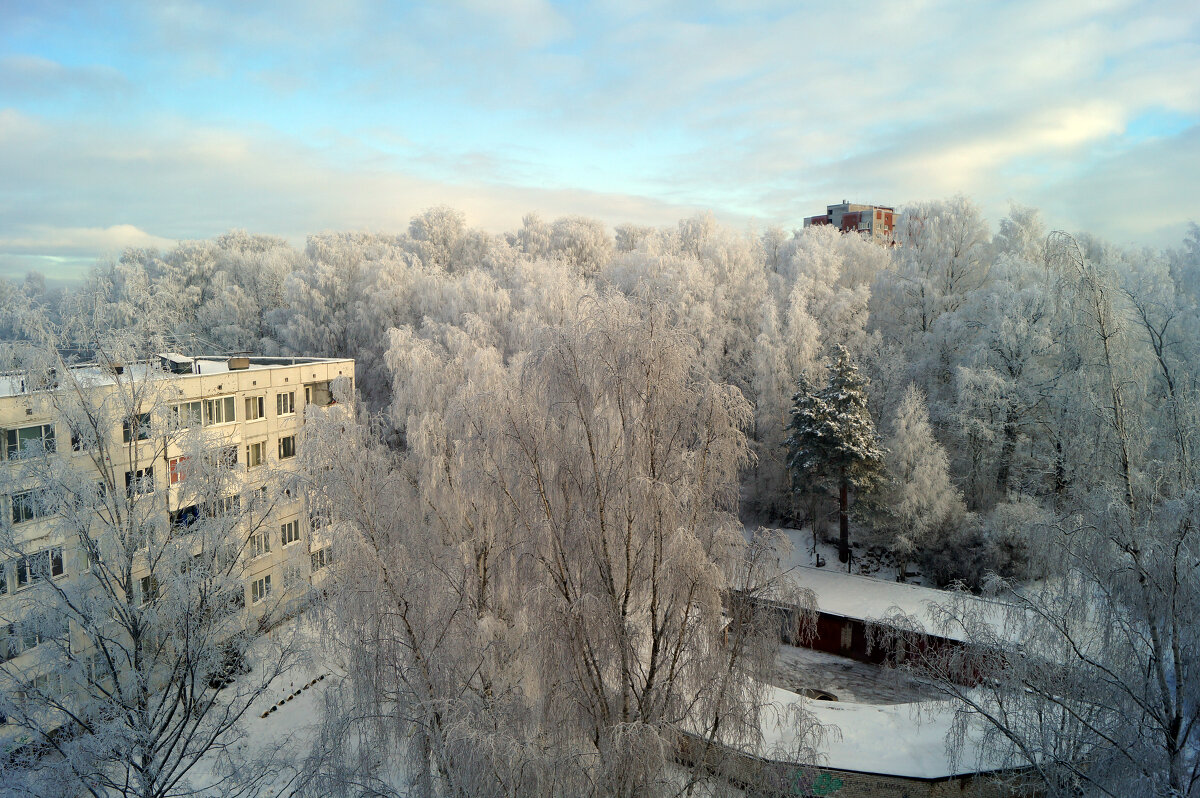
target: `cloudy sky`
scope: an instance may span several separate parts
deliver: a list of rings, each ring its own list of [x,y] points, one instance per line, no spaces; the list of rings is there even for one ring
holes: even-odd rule
[[[241,228],[302,241],[304,234],[332,229],[404,230],[411,214],[440,203],[461,208],[471,223],[496,232],[516,229],[525,211],[665,225],[703,208],[736,225],[793,227],[840,199],[898,205],[963,192],[979,203],[994,226],[1012,202],[1040,207],[1050,225],[1095,231],[1121,243],[1176,245],[1188,221],[1200,219],[1200,4],[1194,2],[824,2],[659,2],[644,0],[387,3],[366,1],[72,3],[0,0],[0,275],[34,269],[65,278],[125,246],[161,246]]]

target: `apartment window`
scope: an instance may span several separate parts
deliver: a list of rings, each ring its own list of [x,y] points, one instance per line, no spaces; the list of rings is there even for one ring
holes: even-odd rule
[[[298,541],[300,539],[299,520],[293,520],[281,525],[281,537],[282,545],[286,546],[291,543]]]
[[[126,495],[131,496],[152,493],[154,489],[153,470],[152,466],[147,468],[130,471],[125,472]]]
[[[53,424],[43,424],[14,429],[6,430],[6,455],[8,459],[20,459],[36,455],[43,452],[55,452],[55,438]]]
[[[71,431],[71,451],[78,452],[84,451],[92,447],[90,436],[86,438],[82,431],[73,429]]]
[[[170,513],[170,522],[172,527],[177,530],[184,531],[188,530],[192,525],[198,521],[200,515],[199,508],[195,505],[191,505],[186,507],[180,508]]]
[[[50,514],[43,495],[40,491],[31,490],[12,495],[12,523],[17,524],[32,521]]]
[[[324,568],[331,564],[333,560],[332,555],[332,546],[325,546],[327,547],[311,553],[311,570],[315,572]]]
[[[219,398],[204,400],[205,412],[205,424],[212,425],[230,423],[236,420],[235,413],[235,401],[233,395]]]
[[[172,486],[186,480],[188,458],[184,456],[169,459],[169,482]]]
[[[7,563],[0,562],[0,595],[4,595],[8,593],[8,568]]]
[[[269,574],[253,581],[251,585],[252,603],[257,604],[270,595],[271,589],[271,577]]]
[[[144,413],[131,416],[123,420],[123,443],[129,443],[135,440],[147,440],[150,436],[151,419],[149,413]]]
[[[179,429],[198,427],[202,426],[203,410],[203,405],[200,400],[182,403],[172,406],[172,425]]]
[[[47,577],[56,578],[64,574],[62,547],[54,547],[39,551],[16,560],[16,581],[19,589]]]
[[[238,461],[238,446],[226,446],[208,450],[203,456],[206,465],[211,468],[224,468],[226,469],[234,467]]]
[[[146,605],[158,598],[160,590],[160,586],[156,577],[152,575],[140,578],[141,601],[142,605]]]
[[[289,415],[295,413],[295,391],[280,393],[276,395],[277,403],[277,415]]]
[[[278,444],[278,456],[280,460],[292,458],[296,455],[296,443],[295,436],[286,436],[280,438]]]
[[[241,504],[241,500],[240,496],[235,494],[230,496],[219,498],[204,505],[204,513],[206,517],[213,518],[217,518],[232,515],[240,512]]]
[[[261,531],[251,536],[250,541],[250,554],[252,558],[257,557],[270,552],[270,543],[269,534],[265,531]]]
[[[325,382],[313,383],[305,386],[305,398],[306,404],[314,404],[320,407],[325,407],[334,403],[330,381],[323,381]]]
[[[256,442],[246,446],[246,452],[247,468],[254,468],[262,465],[263,461],[265,446],[265,442]]]
[[[307,582],[307,577],[301,565],[296,563],[290,563],[285,565],[283,573],[282,587],[286,590],[290,589],[300,584]]]
[[[265,396],[257,396],[255,397],[245,397],[245,421],[252,421],[260,419],[265,416]]]

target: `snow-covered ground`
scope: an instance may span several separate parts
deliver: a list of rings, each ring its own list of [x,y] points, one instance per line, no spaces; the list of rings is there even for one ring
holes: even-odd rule
[[[315,626],[308,617],[302,617],[276,630],[271,634],[288,634],[295,631],[304,656],[296,668],[274,681],[269,688],[251,707],[243,718],[245,737],[225,751],[209,753],[189,774],[189,780],[196,786],[216,784],[221,774],[235,772],[234,782],[244,784],[263,775],[264,771],[247,772],[247,768],[255,768],[276,753],[278,771],[267,775],[255,794],[267,798],[288,794],[296,776],[298,766],[313,748],[319,727],[321,707],[325,690],[341,678],[323,654]],[[248,658],[253,662],[253,647]]]
[[[840,731],[819,748],[820,760],[817,764],[837,769],[929,779],[947,777],[989,768],[998,764],[981,749],[979,727],[973,727],[962,737],[960,757],[953,761],[947,752],[947,737],[952,732],[953,706],[946,702],[923,702],[887,705],[805,700],[782,688],[773,688],[763,722],[764,741],[757,754],[770,758],[792,748],[796,729],[788,717],[785,707],[799,700],[822,723],[836,726]]]

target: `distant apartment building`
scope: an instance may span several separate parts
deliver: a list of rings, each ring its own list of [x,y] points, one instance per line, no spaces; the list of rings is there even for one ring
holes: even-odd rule
[[[851,203],[844,200],[841,204],[828,205],[826,214],[804,218],[804,227],[816,225],[831,225],[844,232],[857,232],[880,244],[890,246],[896,244],[895,235],[896,214],[894,207]]]
[[[129,380],[155,386],[153,408],[107,419],[98,434],[113,442],[107,479],[149,512],[160,514],[163,528],[184,529],[196,519],[241,510],[298,472],[299,435],[308,407],[326,408],[334,403],[334,382],[343,377],[351,388],[355,365],[352,359],[240,357],[187,357],[169,353],[147,362],[120,365],[101,363],[72,366],[89,379],[72,381],[101,399],[129,395]],[[40,499],[47,489],[25,474],[31,458],[45,458],[99,481],[105,475],[87,450],[91,445],[59,413],[52,392],[67,390],[57,384],[30,389],[19,376],[0,376],[0,468],[7,469],[8,492],[0,500],[8,547],[0,560],[0,663],[10,672],[28,674],[28,681],[55,680],[54,645],[45,645],[39,634],[22,628],[23,594],[43,580],[89,579],[89,556],[57,521],[51,502]],[[268,604],[300,599],[323,580],[335,550],[329,513],[309,502],[303,489],[273,489],[268,514],[237,558],[243,594],[230,597],[249,629]],[[216,498],[196,499],[189,492],[189,457],[181,442],[198,440],[205,453],[217,455],[228,472],[228,492]],[[156,573],[147,565],[134,566],[137,601],[151,603],[171,573]]]

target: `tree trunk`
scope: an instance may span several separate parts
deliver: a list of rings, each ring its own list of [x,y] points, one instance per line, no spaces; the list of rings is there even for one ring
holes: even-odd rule
[[[849,564],[850,552],[848,530],[848,481],[843,467],[841,475],[839,499],[839,561]]]

